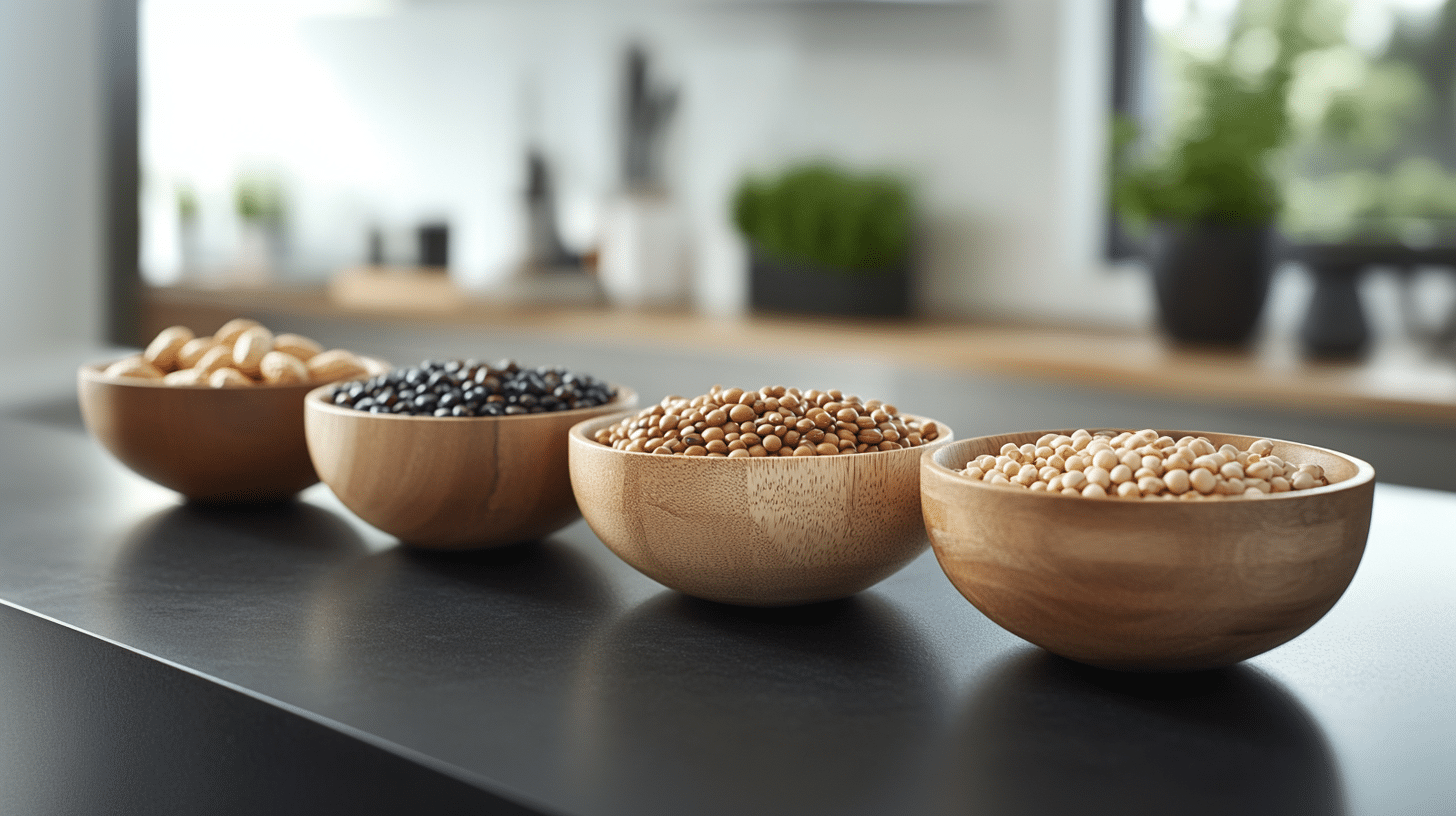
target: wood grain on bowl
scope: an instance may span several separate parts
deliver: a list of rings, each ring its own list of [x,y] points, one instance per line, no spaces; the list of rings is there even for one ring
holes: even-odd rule
[[[1332,484],[1298,492],[1199,500],[1090,498],[1033,492],[975,481],[956,473],[978,455],[998,452],[1003,444],[1036,441],[1046,430],[964,440],[937,451],[922,462],[922,496],[925,521],[938,561],[952,582],[970,602],[1002,627],[1052,652],[1080,662],[1113,669],[1144,671],[1196,670],[1231,665],[1285,643],[1318,621],[1336,602],[1356,572],[1368,536],[1375,473],[1368,464],[1335,452],[1278,440],[1272,453],[1288,461],[1321,465]],[[1204,432],[1160,431],[1175,438],[1190,434],[1244,448],[1257,438]]]
[[[580,517],[567,469],[567,433],[581,420],[624,412],[636,406],[636,393],[620,387],[613,402],[591,408],[513,416],[460,418],[375,414],[333,405],[327,399],[332,388],[326,386],[310,393],[305,401],[307,444],[320,477],[349,509],[367,522],[409,544],[425,548],[468,549],[488,547],[539,539]]]
[[[572,484],[584,516],[598,537],[621,558],[657,582],[692,596],[720,602],[754,606],[784,606],[848,597],[891,575],[922,553],[927,545],[919,505],[919,462],[921,455],[950,441],[954,433],[942,424],[942,438],[924,446],[890,451],[829,456],[725,458],[668,456],[622,451],[597,443],[591,436],[612,420],[596,420],[572,428],[570,458]]]

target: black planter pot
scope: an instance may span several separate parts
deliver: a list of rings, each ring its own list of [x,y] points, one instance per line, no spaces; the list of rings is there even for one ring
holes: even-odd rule
[[[1162,327],[1174,339],[1187,342],[1240,345],[1250,339],[1263,308],[1277,256],[1274,230],[1269,226],[1238,226],[1206,223],[1189,225],[1166,223],[1155,225],[1149,246],[1149,258]]]
[[[849,316],[874,316],[881,317],[904,316],[910,314],[910,263],[908,258],[894,266],[883,269],[847,272],[767,257],[753,250],[750,263],[750,303],[754,310]]]

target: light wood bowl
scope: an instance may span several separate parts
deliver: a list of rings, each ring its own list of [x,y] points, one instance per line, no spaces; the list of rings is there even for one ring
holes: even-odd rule
[[[571,426],[585,419],[628,411],[638,404],[635,392],[618,386],[616,399],[602,406],[565,411],[497,417],[444,418],[367,413],[333,405],[327,400],[332,388],[328,386],[311,391],[305,400],[305,423],[308,449],[319,475],[344,505],[368,523],[412,546],[435,549],[477,549],[539,539],[580,517],[567,470],[567,434]]]
[[[570,430],[570,478],[584,517],[598,537],[623,560],[656,581],[688,595],[719,602],[751,606],[784,606],[849,597],[894,573],[924,551],[927,545],[919,504],[918,464],[923,453],[949,443],[954,433],[941,422],[942,437],[929,445],[892,451],[819,457],[701,458],[620,451],[596,442],[591,435],[615,421],[610,418],[581,423]]]
[[[88,429],[108,450],[133,471],[192,500],[207,502],[269,501],[288,498],[318,481],[304,441],[303,398],[316,384],[272,385],[219,389],[204,386],[170,386],[147,380],[106,378],[102,375],[108,364],[82,366],[78,372],[78,396],[83,419]]]
[[[1295,463],[1321,465],[1330,485],[1261,497],[1195,501],[1073,497],[990,485],[955,473],[981,453],[998,454],[1003,443],[1032,443],[1047,430],[968,439],[943,448],[922,462],[922,495],[925,523],[937,557],[948,578],[972,604],[1003,628],[1055,654],[1093,666],[1130,671],[1189,671],[1229,666],[1285,643],[1309,628],[1333,606],[1350,582],[1363,554],[1371,517],[1375,470],[1364,461],[1312,446],[1276,440],[1272,453]],[[1258,437],[1201,432],[1159,431],[1175,438],[1191,434],[1244,449]]]

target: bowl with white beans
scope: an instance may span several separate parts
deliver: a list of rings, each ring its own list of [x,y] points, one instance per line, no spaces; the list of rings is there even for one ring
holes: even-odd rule
[[[926,456],[921,463],[921,498],[926,528],[937,558],[948,578],[972,604],[1005,629],[1053,653],[1090,665],[1128,671],[1189,671],[1229,666],[1283,644],[1312,626],[1335,604],[1355,574],[1368,536],[1375,475],[1371,465],[1345,454],[1293,442],[1222,433],[1080,429],[1024,432],[962,440]]]

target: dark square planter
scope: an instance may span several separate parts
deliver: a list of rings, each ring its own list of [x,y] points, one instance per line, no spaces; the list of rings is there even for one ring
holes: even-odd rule
[[[767,257],[753,250],[750,262],[750,303],[754,310],[843,316],[896,317],[910,315],[911,264],[908,258],[893,266],[880,269],[846,272],[813,265]]]

